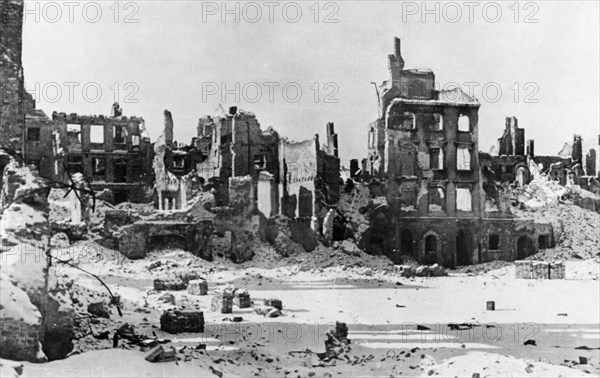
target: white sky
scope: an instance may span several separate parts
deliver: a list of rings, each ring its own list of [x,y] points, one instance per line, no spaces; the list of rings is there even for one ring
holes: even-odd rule
[[[298,140],[310,138],[318,132],[324,140],[326,122],[333,121],[339,135],[341,162],[347,166],[349,158],[364,158],[367,140],[366,125],[377,118],[377,101],[372,81],[379,83],[388,78],[387,55],[393,53],[392,37],[402,38],[402,54],[408,68],[432,68],[441,87],[456,81],[468,92],[467,82],[479,83],[473,93],[482,103],[479,120],[480,148],[485,153],[502,133],[505,116],[516,116],[528,139],[536,139],[536,154],[556,154],[574,133],[582,134],[587,148],[596,145],[600,131],[599,34],[599,3],[595,1],[568,2],[560,1],[474,3],[472,23],[469,19],[469,4],[437,2],[439,22],[435,21],[435,2],[427,2],[427,8],[434,10],[423,22],[422,2],[392,1],[352,1],[320,2],[317,24],[314,2],[273,2],[273,22],[269,22],[269,5],[262,1],[249,5],[245,2],[238,3],[240,22],[236,23],[232,13],[221,23],[222,2],[170,1],[101,1],[87,5],[85,17],[99,22],[88,22],[84,17],[85,2],[77,2],[69,22],[69,6],[62,1],[53,3],[26,1],[23,56],[27,89],[38,93],[38,106],[49,115],[55,110],[83,114],[109,114],[117,82],[124,114],[142,116],[153,140],[162,132],[164,108],[172,111],[175,125],[175,139],[187,143],[196,132],[197,118],[212,112],[221,101],[221,91],[211,95],[202,92],[215,83],[233,91],[239,81],[241,97],[238,106],[255,113],[264,130],[271,125],[283,135]],[[285,100],[281,88],[290,82],[300,87],[303,93],[297,104]],[[86,101],[81,90],[87,83],[96,83],[103,91],[97,103]],[[80,83],[70,100],[68,82]],[[268,82],[278,83],[271,103]],[[263,13],[258,23],[249,22],[256,17],[256,3]],[[126,103],[124,96],[137,90],[132,98],[139,103]],[[235,104],[235,94],[228,94],[225,107]],[[297,7],[303,11],[298,22],[292,23]],[[463,12],[458,22],[448,22],[457,17],[455,4]],[[254,103],[256,86],[262,89],[262,97]],[[502,96],[495,103],[496,87],[502,88]],[[335,92],[332,97],[337,103],[325,102],[326,95]],[[497,23],[488,22],[495,19],[497,7],[502,11]],[[289,98],[295,96],[294,86],[287,86]],[[325,23],[324,17],[333,13],[331,19],[338,23]],[[63,93],[58,99],[54,82],[58,84]],[[227,9],[235,10],[236,2],[227,2]],[[95,97],[94,87],[89,86],[88,97]],[[314,101],[316,87],[320,87],[318,103]],[[527,94],[538,103],[525,103]],[[527,15],[538,23],[524,23]],[[127,15],[135,23],[123,23]],[[98,18],[95,11],[99,8],[103,12]],[[487,100],[482,87],[487,84]],[[284,6],[289,22],[283,17]]]

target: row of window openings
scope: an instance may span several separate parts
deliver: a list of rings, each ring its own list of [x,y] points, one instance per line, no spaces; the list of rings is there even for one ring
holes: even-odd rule
[[[471,171],[471,153],[468,147],[458,147],[456,153],[456,169],[460,171]],[[444,151],[439,148],[431,148],[430,151],[429,170],[441,170],[445,169],[444,158]],[[414,175],[414,165],[413,152],[401,152],[402,170],[401,175],[408,176]]]
[[[402,124],[402,129],[416,129],[416,118],[415,113],[405,112]],[[432,115],[432,123],[430,123],[430,130],[443,130],[444,127],[443,122],[443,116],[437,113]],[[461,115],[458,120],[458,130],[462,132],[470,132],[470,122],[468,116]],[[368,144],[369,148],[375,148],[375,128],[370,128],[368,138],[369,136]]]
[[[127,162],[122,160],[114,162],[113,166],[114,178],[114,182],[126,182]],[[91,158],[92,172],[92,176],[104,176],[106,173],[106,158]],[[83,157],[73,157],[69,160],[68,167],[71,174],[79,172],[80,173],[84,173],[83,166]]]
[[[472,197],[471,190],[467,188],[456,188],[456,211],[465,211],[469,212],[472,211]],[[445,211],[445,194],[443,188],[436,188],[431,190],[429,196],[429,202],[428,211]]]
[[[490,234],[488,237],[488,251],[497,251],[501,250],[500,239],[500,235],[494,234]],[[550,248],[550,235],[538,235],[538,249],[546,249]]]
[[[67,134],[70,142],[76,144],[81,144],[81,125],[77,124],[67,124]],[[90,139],[91,143],[100,144],[104,143],[104,125],[91,125],[90,130]],[[113,143],[120,144],[125,144],[127,139],[128,132],[126,126],[113,126]],[[139,146],[140,138],[139,140],[139,135],[132,135],[132,146]]]
[[[430,189],[428,197],[428,212],[442,212],[446,210],[445,194],[444,189],[440,187]],[[456,188],[456,210],[468,212],[472,211],[472,194],[470,189],[466,188]],[[410,198],[410,203],[415,203],[417,198],[413,197],[415,193],[409,193],[405,192],[401,194],[403,198]],[[414,205],[410,207],[414,209]]]
[[[430,130],[443,130],[444,128],[443,116],[438,113],[433,114],[429,117],[433,117],[428,121]],[[403,117],[402,128],[407,129],[416,129],[416,114],[409,112],[404,112]],[[458,131],[465,132],[470,132],[470,126],[469,117],[465,115],[461,115],[458,119]]]

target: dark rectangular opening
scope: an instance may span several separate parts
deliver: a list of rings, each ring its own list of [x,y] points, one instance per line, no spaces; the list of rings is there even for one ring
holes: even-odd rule
[[[500,236],[498,235],[488,235],[488,250],[499,250],[500,248]]]
[[[105,158],[92,158],[92,174],[98,176],[104,176],[105,174],[106,169]]]
[[[67,164],[68,170],[70,174],[79,173],[84,173],[83,166],[83,156],[69,156],[68,159]]]
[[[550,239],[549,235],[539,235],[538,238],[538,249],[548,249],[550,246]]]
[[[124,160],[118,160],[114,162],[113,170],[114,172],[114,181],[118,183],[124,183],[126,182],[127,174],[127,162]]]
[[[36,127],[31,127],[27,128],[27,140],[30,141],[39,141],[40,139],[40,129]]]

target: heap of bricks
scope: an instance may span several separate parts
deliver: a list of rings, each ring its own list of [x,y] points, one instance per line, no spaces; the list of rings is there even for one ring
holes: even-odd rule
[[[527,279],[565,279],[565,268],[563,262],[555,262],[551,263],[540,261],[515,261],[515,274],[516,278]]]
[[[188,311],[168,310],[163,313],[160,319],[161,329],[166,332],[172,333],[195,332],[204,332],[204,319],[203,312],[193,311]]]

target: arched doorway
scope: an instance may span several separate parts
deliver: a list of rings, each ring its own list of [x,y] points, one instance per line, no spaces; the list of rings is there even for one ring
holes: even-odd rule
[[[518,239],[517,244],[517,259],[522,259],[528,256],[529,256],[535,252],[535,249],[531,240],[531,239],[526,236],[522,236]]]
[[[414,257],[416,257],[414,252],[414,245],[413,236],[411,231],[407,229],[405,229],[401,232],[400,237],[400,250],[402,255],[406,255]]]
[[[424,256],[423,263],[428,265],[437,263],[438,239],[435,235],[431,234],[426,236],[424,246]]]
[[[471,236],[469,232],[465,230],[459,230],[456,237],[457,264],[457,265],[462,266],[468,265],[472,264],[472,250],[473,252],[472,244],[472,240]]]

